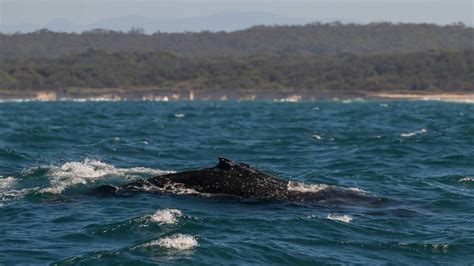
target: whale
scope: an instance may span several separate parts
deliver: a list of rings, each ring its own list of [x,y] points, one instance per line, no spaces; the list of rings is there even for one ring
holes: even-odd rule
[[[248,164],[239,162],[223,157],[218,157],[219,163],[213,167],[166,174],[145,179],[140,179],[119,186],[103,185],[95,190],[100,193],[120,195],[128,195],[139,192],[181,194],[201,196],[209,196],[232,197],[244,199],[301,202],[334,203],[356,203],[365,202],[371,204],[377,204],[383,201],[383,198],[373,196],[363,190],[322,184],[307,184],[280,178],[262,172]]]

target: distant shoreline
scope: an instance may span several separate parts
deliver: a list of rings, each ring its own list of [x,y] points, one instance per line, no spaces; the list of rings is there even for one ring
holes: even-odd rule
[[[386,92],[388,93],[383,93],[369,94],[369,96],[376,98],[394,100],[419,100],[436,101],[459,102],[470,103],[474,103],[474,92],[469,92],[461,93],[457,92],[449,93],[444,92],[434,93],[424,93],[420,94],[412,93],[390,93]]]
[[[13,91],[0,91],[0,101],[5,102],[46,101],[135,101],[179,101],[186,100],[190,101],[209,100],[215,101],[236,100],[244,101],[261,100],[280,102],[306,102],[326,100],[344,101],[349,100],[414,100],[441,101],[467,103],[474,103],[474,92],[426,92],[422,93],[404,92],[378,92],[356,91],[325,91],[303,90],[223,90],[187,90],[153,89],[146,88],[126,90],[122,89],[76,89],[61,91],[27,91],[20,93]]]

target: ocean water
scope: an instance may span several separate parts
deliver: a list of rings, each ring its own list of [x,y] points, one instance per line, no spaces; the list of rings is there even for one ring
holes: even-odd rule
[[[474,105],[436,102],[372,101],[292,103],[252,102],[205,102],[56,102],[0,103],[0,264],[53,264],[62,265],[85,264],[302,264],[474,264]],[[214,166],[219,155],[250,164],[267,173],[308,184],[320,184],[359,189],[369,194],[390,199],[392,204],[373,206],[361,204],[339,205],[281,202],[262,202],[235,198],[203,197],[184,195],[140,193],[129,197],[96,196],[88,192],[103,184],[120,184],[165,173]]]

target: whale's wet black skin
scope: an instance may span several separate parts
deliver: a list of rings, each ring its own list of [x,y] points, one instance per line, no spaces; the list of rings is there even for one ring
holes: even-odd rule
[[[345,203],[358,202],[377,203],[384,199],[370,196],[366,193],[359,190],[324,185],[318,186],[312,186],[271,176],[260,171],[246,164],[233,161],[226,158],[219,157],[219,161],[218,165],[214,167],[176,173],[167,174],[146,179],[141,179],[118,187],[110,186],[102,186],[98,190],[106,193],[123,194],[127,194],[135,192],[149,192],[187,194],[229,196],[262,200],[293,201],[308,201],[326,203]]]

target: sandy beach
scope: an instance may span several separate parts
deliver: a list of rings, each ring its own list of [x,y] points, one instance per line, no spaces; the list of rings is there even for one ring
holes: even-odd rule
[[[368,94],[367,96],[370,98],[392,99],[395,100],[421,100],[436,101],[459,102],[470,103],[474,103],[474,92],[470,93],[466,92],[464,93],[427,93],[423,94],[405,93],[386,93]]]

